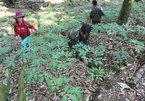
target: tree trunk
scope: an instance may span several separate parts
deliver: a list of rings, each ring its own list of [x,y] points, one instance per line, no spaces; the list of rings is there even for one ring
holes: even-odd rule
[[[127,21],[131,11],[132,6],[134,2],[134,0],[124,0],[122,7],[120,11],[120,12],[117,22],[119,25],[125,24]]]

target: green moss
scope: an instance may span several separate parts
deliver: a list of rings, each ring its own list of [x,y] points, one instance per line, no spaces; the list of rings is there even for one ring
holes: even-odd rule
[[[118,24],[121,25],[126,23],[130,14],[132,6],[134,2],[134,0],[124,0],[122,7],[120,11],[118,20],[117,21]]]
[[[0,97],[1,101],[6,101],[6,96],[8,92],[8,87],[3,84],[1,84],[0,87]]]
[[[26,65],[28,63],[24,62],[24,65],[21,71],[18,82],[18,101],[25,101],[26,99],[26,97],[24,91],[25,86],[24,83],[24,76]]]
[[[6,79],[4,80],[3,81],[0,85],[0,101],[6,101],[7,95],[9,91],[10,87],[10,79],[11,73],[9,69],[9,67],[6,71]]]
[[[121,69],[120,68],[124,67],[121,65],[122,66],[116,65],[113,65],[109,66],[109,70],[110,69],[112,70],[117,72]]]
[[[141,38],[138,38],[137,40],[145,43],[145,39]]]

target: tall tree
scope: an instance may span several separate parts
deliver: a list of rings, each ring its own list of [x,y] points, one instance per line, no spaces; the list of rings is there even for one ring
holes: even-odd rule
[[[122,8],[121,8],[117,22],[119,25],[125,24],[127,21],[131,11],[132,6],[134,2],[134,0],[124,0],[123,5],[122,3]]]

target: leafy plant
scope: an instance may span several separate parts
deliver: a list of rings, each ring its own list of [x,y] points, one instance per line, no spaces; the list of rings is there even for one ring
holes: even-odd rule
[[[121,82],[117,82],[122,88],[123,89],[127,88],[132,89],[126,84]]]
[[[62,98],[62,101],[69,101],[70,98],[72,101],[79,101],[79,99],[83,99],[82,98],[81,92],[82,93],[80,90],[80,87],[73,87],[69,85],[67,86],[63,86],[70,81],[70,80],[65,77],[63,78],[58,78],[52,77],[48,76],[50,77],[45,77],[46,81],[48,86],[50,86],[49,92],[50,94],[54,92],[57,92],[59,96],[63,97]]]
[[[0,18],[0,22],[5,22],[9,20],[9,18],[7,17],[2,17],[4,18]]]
[[[119,50],[114,52],[113,51],[113,55],[116,61],[118,62],[122,62],[124,59],[126,61],[129,57],[129,55],[127,51]]]
[[[35,84],[42,83],[44,79],[43,80],[43,75],[41,71],[42,71],[41,68],[37,67],[29,67],[28,69],[27,67],[26,76],[28,77],[24,78],[29,82],[30,86],[31,84]]]
[[[135,40],[131,39],[130,42],[131,43],[135,44],[135,50],[138,54],[144,47],[144,43],[137,40]]]
[[[101,46],[98,46],[95,48],[88,45],[84,45],[80,43],[81,44],[78,44],[74,46],[73,47],[74,51],[73,49],[74,54],[77,53],[78,53],[79,57],[81,57],[83,59],[87,60],[91,63],[94,63],[96,65],[94,66],[102,65],[103,64],[101,60],[102,60],[102,56],[105,54],[103,52],[105,51],[105,47],[100,45]]]
[[[112,7],[103,7],[105,15],[106,16],[102,17],[102,22],[105,23],[109,23],[114,22],[115,18],[119,15],[119,10],[120,12],[121,5],[116,5],[112,4],[111,3]]]
[[[62,96],[62,101],[69,101],[70,98],[72,101],[78,101],[82,99],[82,94],[81,96],[82,91],[80,91],[80,87],[76,87],[66,86],[62,89],[64,90],[58,94],[61,96]]]
[[[139,34],[142,34],[143,37],[145,34],[145,28],[142,26],[138,25],[136,26],[135,27],[135,32]]]
[[[91,78],[93,80],[103,80],[102,77],[104,77],[105,74],[104,69],[100,68],[102,67],[96,68],[94,68],[94,67],[90,69],[89,74],[90,74],[89,78]]]
[[[144,10],[143,12],[144,7],[144,3],[140,2],[136,3],[134,3],[132,13],[132,17],[139,20],[141,22],[145,22],[144,16],[145,14]]]

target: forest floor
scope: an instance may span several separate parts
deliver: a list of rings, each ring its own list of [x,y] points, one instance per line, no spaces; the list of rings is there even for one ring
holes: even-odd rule
[[[132,39],[140,39],[143,44],[145,43],[145,37],[140,34],[136,32],[131,32],[131,31],[127,33],[126,37],[123,37],[122,34],[115,34],[120,32],[120,30],[115,32],[113,29],[110,31],[106,29],[108,31],[96,30],[95,29],[96,27],[101,28],[103,28],[97,25],[92,25],[94,29],[91,31],[90,36],[89,42],[90,46],[95,47],[99,45],[106,46],[105,51],[103,56],[104,56],[102,61],[104,65],[103,66],[103,67],[105,71],[105,76],[104,76],[102,81],[98,80],[93,80],[89,78],[88,79],[89,73],[89,67],[85,66],[80,60],[76,59],[72,62],[70,62],[70,64],[65,70],[63,69],[56,70],[55,74],[48,70],[47,66],[39,64],[42,70],[42,72],[47,72],[57,77],[64,77],[70,78],[70,81],[68,85],[79,86],[81,87],[82,95],[83,96],[81,101],[144,101],[145,99],[145,74],[140,78],[138,83],[134,85],[132,81],[133,79],[141,68],[145,68],[144,63],[145,65],[145,47],[142,48],[139,53],[134,49],[139,45],[129,44],[129,40]],[[48,94],[49,90],[46,83],[45,82],[41,84],[35,85],[30,85],[27,81],[25,84],[25,93],[27,93],[26,101],[60,101],[60,97],[55,95],[58,95],[56,94]],[[11,101],[19,101],[17,100],[18,92],[18,80],[21,68],[14,68],[11,70],[12,74],[10,80],[10,90],[7,99]],[[85,9],[89,10],[91,8],[91,4],[86,4],[88,5],[84,7],[85,4],[74,4],[74,9],[72,10],[70,8],[68,5],[64,6],[65,13],[67,13],[67,10],[75,12],[75,16],[76,16],[80,15],[78,11],[73,11],[74,10],[78,9],[78,8],[82,10]],[[10,43],[8,45],[11,46],[12,50],[7,53],[6,54],[7,58],[13,51],[20,49],[20,41],[15,43],[15,39],[13,35],[9,35],[9,39],[5,39]],[[113,57],[114,51],[119,51],[117,50],[122,50],[127,52],[128,57],[125,59],[117,61],[115,57],[114,55]],[[143,27],[143,29],[141,29],[141,33],[145,31],[145,22],[141,22],[141,20],[134,18],[131,16],[134,21],[133,23],[129,23],[129,26],[136,26],[138,25]],[[6,65],[3,59],[0,64],[0,83],[5,77],[5,73],[6,67],[7,63]],[[104,2],[100,0],[99,4],[103,6],[104,7],[112,7],[111,3],[104,3]],[[107,25],[106,19],[102,19],[102,23]],[[116,21],[117,17],[114,17],[111,21],[111,22]],[[0,47],[6,47],[7,45],[7,44],[1,44]],[[20,62],[18,67],[22,67],[23,63],[21,62]],[[59,15],[60,20],[63,14],[63,13]],[[126,27],[123,29],[128,30],[129,27]],[[113,24],[114,27],[117,24]],[[4,25],[0,25],[1,28]],[[123,83],[120,86],[119,83]],[[61,4],[57,7],[62,6]],[[128,85],[130,87],[125,87]],[[112,33],[113,34],[108,34],[108,33]],[[14,20],[9,19],[12,21]],[[40,11],[43,12],[43,10]],[[46,22],[48,21],[43,21]],[[111,26],[113,25],[108,25]]]

